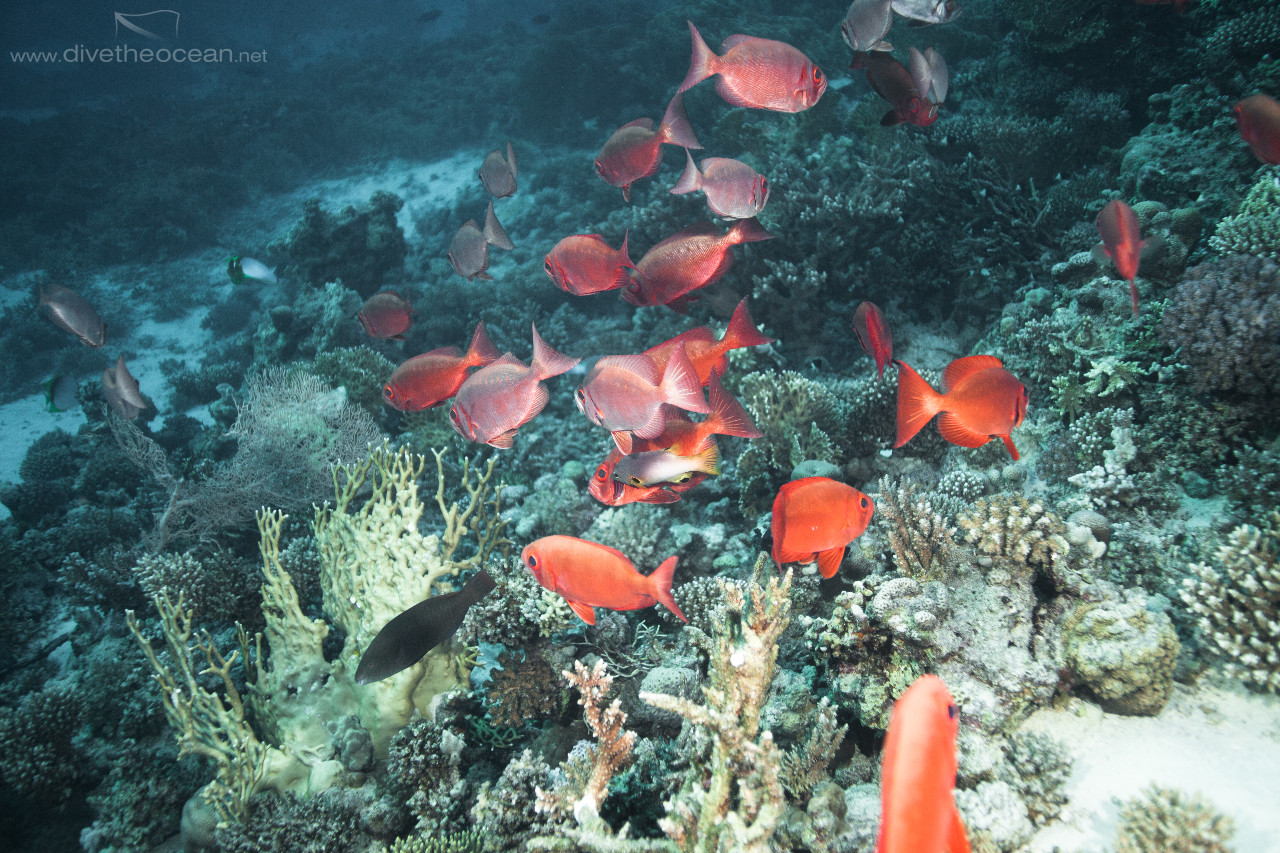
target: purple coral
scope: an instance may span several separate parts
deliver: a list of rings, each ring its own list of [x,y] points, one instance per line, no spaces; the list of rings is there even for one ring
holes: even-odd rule
[[[1190,385],[1198,392],[1232,392],[1255,396],[1280,391],[1280,267],[1272,260],[1246,255],[1234,255],[1190,268],[1169,297],[1159,329],[1165,343],[1179,350],[1179,361],[1189,366]]]

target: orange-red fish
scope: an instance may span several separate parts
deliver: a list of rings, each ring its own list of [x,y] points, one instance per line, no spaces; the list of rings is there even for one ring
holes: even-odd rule
[[[465,379],[449,412],[451,425],[464,438],[502,449],[510,448],[518,429],[542,411],[550,396],[542,382],[546,379],[564,373],[573,368],[581,359],[566,356],[554,350],[542,340],[533,326],[533,354],[530,365],[526,365],[509,352]]]
[[[1003,367],[999,359],[989,355],[975,355],[957,359],[945,368],[943,375],[944,393],[938,393],[908,365],[900,360],[894,362],[898,367],[897,438],[893,447],[900,448],[935,416],[941,413],[938,424],[939,432],[950,443],[964,447],[979,447],[995,438],[1000,438],[1015,461],[1020,458],[1011,436],[1012,429],[1023,423],[1028,403],[1026,387]]]
[[[715,157],[702,160],[701,169],[695,164],[691,153],[686,149],[687,162],[685,170],[669,193],[684,194],[700,190],[704,192],[708,208],[714,213],[726,219],[743,219],[756,217],[766,205],[770,191],[767,179],[746,164],[734,159]]]
[[[1280,102],[1266,94],[1256,94],[1245,98],[1235,104],[1232,111],[1242,137],[1249,145],[1257,157],[1264,163],[1271,165],[1280,164]]]
[[[739,34],[731,35],[722,42],[720,55],[715,54],[708,46],[693,23],[688,21],[692,42],[690,68],[678,91],[683,92],[705,79],[718,75],[715,85],[717,93],[727,102],[735,106],[758,108],[786,112],[799,112],[815,105],[826,89],[827,80],[822,71],[799,50],[783,42]]]
[[[648,577],[641,575],[629,559],[617,549],[569,536],[555,535],[535,540],[522,550],[521,559],[543,587],[564,597],[572,610],[587,624],[595,625],[594,606],[615,610],[637,610],[660,603],[683,621],[688,621],[677,605],[671,591],[672,580],[678,557],[669,557]]]
[[[677,93],[668,106],[661,122],[655,131],[651,118],[643,118],[632,121],[617,129],[609,138],[595,159],[594,166],[596,173],[609,185],[622,188],[624,200],[630,201],[630,188],[635,181],[650,176],[656,172],[661,162],[661,145],[665,143],[697,149],[701,147],[684,110],[682,94]]]
[[[643,354],[605,356],[597,360],[575,395],[575,403],[591,422],[611,431],[618,447],[625,453],[632,451],[632,437],[653,438],[661,435],[666,422],[664,404],[698,413],[710,412],[702,393],[702,386],[685,352],[678,347],[661,373],[652,360]]]
[[[574,295],[586,295],[621,288],[630,281],[630,271],[636,268],[628,254],[628,234],[625,234],[620,248],[615,250],[607,244],[601,234],[573,235],[561,239],[545,258],[544,271],[561,290]]]
[[[1138,293],[1135,281],[1139,266],[1143,242],[1140,238],[1139,220],[1131,207],[1123,201],[1116,199],[1104,206],[1097,218],[1097,227],[1102,239],[1106,255],[1111,258],[1121,277],[1127,280],[1130,287],[1133,316],[1138,316]]]
[[[892,337],[882,312],[876,305],[868,301],[864,301],[859,304],[852,319],[853,330],[863,350],[874,359],[878,369],[878,379],[882,378],[884,368],[892,359]]]
[[[907,122],[925,128],[937,121],[938,105],[932,102],[919,90],[908,69],[886,52],[856,53],[849,70],[865,70],[868,81],[874,91],[890,104],[891,108],[881,119],[880,124],[887,127]]]
[[[874,504],[866,495],[850,486],[825,477],[808,477],[784,484],[775,498],[771,520],[772,556],[777,564],[817,562],[821,576],[828,579],[834,576],[843,560],[846,546],[866,530],[874,511]]]
[[[505,198],[515,194],[517,187],[517,161],[509,140],[506,145],[506,157],[500,149],[492,150],[486,157],[479,171],[479,176],[487,192],[495,199]]]
[[[970,853],[971,848],[962,819],[955,805],[953,793],[957,768],[956,743],[960,713],[945,683],[935,675],[920,676],[899,698],[892,711],[883,750],[881,788],[882,811],[876,853]]]
[[[723,375],[728,366],[727,354],[730,350],[772,343],[774,339],[767,337],[758,331],[743,298],[734,310],[723,337],[717,341],[712,330],[705,326],[694,328],[654,347],[644,353],[652,359],[659,370],[664,370],[667,362],[676,347],[683,345],[703,387],[707,385],[713,373]]]
[[[384,402],[396,409],[407,412],[418,411],[436,406],[454,396],[466,378],[469,369],[488,365],[499,358],[499,354],[489,338],[483,322],[477,325],[465,356],[454,346],[441,347],[408,359],[397,367],[383,388]]]
[[[774,237],[754,219],[736,220],[724,235],[712,224],[707,222],[695,223],[664,239],[648,251],[636,264],[638,273],[622,291],[623,298],[634,305],[643,306],[665,305],[683,313],[691,300],[690,293],[713,283],[730,270],[733,260],[729,249],[738,244],[767,240]]]
[[[514,250],[514,245],[496,217],[492,200],[488,204],[483,229],[472,219],[463,224],[453,238],[446,256],[457,273],[470,281],[475,279],[492,280],[492,276],[488,273],[490,245],[507,250]]]
[[[133,420],[143,411],[150,408],[150,403],[142,396],[137,379],[131,375],[125,363],[123,355],[120,355],[115,366],[104,369],[101,380],[103,396],[110,407],[126,419]]]
[[[394,291],[382,291],[370,297],[364,304],[357,317],[367,333],[372,337],[380,339],[404,340],[404,335],[412,325],[416,312],[407,298]]]
[[[43,308],[51,320],[62,329],[77,336],[82,343],[93,348],[101,347],[105,341],[105,324],[99,314],[85,299],[69,289],[55,283],[45,283],[40,285],[38,307]]]
[[[679,502],[682,494],[700,484],[708,476],[697,472],[687,480],[681,483],[637,487],[614,479],[612,475],[616,464],[626,456],[615,446],[597,468],[590,481],[588,491],[597,500],[609,506],[619,506],[638,502],[642,503],[665,504]],[[637,447],[645,440],[637,440]]]

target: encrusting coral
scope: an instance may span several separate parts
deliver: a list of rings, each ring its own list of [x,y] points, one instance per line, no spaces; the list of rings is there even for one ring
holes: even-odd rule
[[[1049,570],[1070,548],[1063,534],[1067,531],[1061,520],[1040,502],[1033,502],[1020,495],[1002,494],[978,500],[971,512],[962,514],[957,523],[966,531],[965,541],[975,546],[981,558],[1000,564],[1012,574],[1025,575],[1038,569]]]

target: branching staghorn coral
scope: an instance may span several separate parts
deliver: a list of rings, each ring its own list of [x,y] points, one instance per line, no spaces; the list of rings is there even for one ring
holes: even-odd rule
[[[879,480],[879,492],[876,496],[876,523],[887,528],[887,533],[899,572],[918,581],[935,580],[944,577],[952,568],[955,528],[949,527],[930,499],[919,493],[919,483],[909,483],[904,486],[901,481],[894,483],[886,476]]]
[[[1280,512],[1272,511],[1261,528],[1245,524],[1236,527],[1216,551],[1217,569],[1200,562],[1189,567],[1194,577],[1184,579],[1180,598],[1198,618],[1198,625],[1210,646],[1225,659],[1225,669],[1231,675],[1269,692],[1280,693]]]

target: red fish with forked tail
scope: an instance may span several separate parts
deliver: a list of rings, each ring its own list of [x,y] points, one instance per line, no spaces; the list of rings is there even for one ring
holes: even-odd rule
[[[881,310],[874,304],[864,300],[859,304],[852,319],[853,330],[863,350],[874,359],[878,370],[878,379],[882,378],[884,368],[892,359],[892,336]]]
[[[635,264],[639,274],[621,291],[625,300],[637,306],[665,305],[684,314],[694,291],[714,283],[731,268],[733,260],[730,250],[734,245],[771,239],[774,235],[765,230],[755,219],[736,220],[724,235],[712,223],[700,222],[687,227],[656,244]]]
[[[677,93],[668,106],[662,121],[656,130],[650,118],[637,119],[619,128],[610,136],[594,161],[595,172],[607,183],[622,189],[624,200],[629,202],[631,186],[637,180],[654,175],[661,162],[661,144],[672,144],[697,149],[702,148],[684,111],[682,94]]]
[[[957,446],[977,448],[996,438],[1002,440],[1014,461],[1020,458],[1011,436],[1012,429],[1022,423],[1026,413],[1028,398],[1025,386],[1003,367],[999,359],[988,355],[975,355],[954,360],[943,372],[944,393],[937,392],[906,363],[895,359],[898,369],[897,438],[893,447],[900,448],[919,432],[935,415],[939,415],[938,429],[944,439]]]
[[[1127,280],[1130,290],[1133,316],[1137,318],[1139,309],[1138,294],[1135,281],[1144,243],[1140,238],[1140,228],[1138,218],[1130,206],[1117,198],[1106,204],[1097,217],[1097,227],[1102,239],[1105,253],[1113,262],[1121,277]]]
[[[728,367],[728,352],[735,349],[769,344],[775,340],[758,331],[749,311],[744,297],[736,306],[723,337],[717,341],[712,330],[705,326],[693,328],[648,350],[644,354],[651,358],[660,370],[665,369],[668,360],[676,347],[683,345],[702,385],[707,386],[713,373],[723,375]]]
[[[688,621],[676,603],[671,591],[673,576],[678,560],[676,556],[669,557],[648,577],[641,575],[629,559],[617,549],[569,536],[553,535],[532,542],[522,550],[521,559],[543,587],[562,596],[577,615],[588,624],[595,625],[594,606],[615,610],[637,610],[660,603],[683,621]]]
[[[876,848],[877,853],[920,853],[945,850],[949,853],[970,853],[971,849],[963,822],[954,801],[955,778],[957,770],[956,740],[959,726],[959,711],[945,683],[935,675],[924,675],[917,679],[896,702],[892,711],[883,749],[881,788],[882,813]]]
[[[816,561],[822,578],[831,578],[836,574],[849,543],[865,532],[874,512],[874,505],[868,497],[857,489],[826,477],[810,477],[788,482],[780,488],[772,507],[771,533],[773,541],[772,557],[779,566],[788,563],[807,564]]]
[[[575,403],[591,422],[611,431],[617,445],[624,453],[631,452],[633,435],[640,438],[655,438],[661,434],[665,424],[665,406],[672,406],[696,413],[706,413],[710,410],[702,395],[702,387],[685,352],[679,348],[661,372],[650,358],[642,354],[604,356],[595,363],[575,396]]]
[[[620,248],[615,250],[598,234],[579,234],[562,238],[545,257],[544,270],[556,286],[568,293],[581,296],[622,288],[632,280],[630,271],[636,268],[628,254],[628,234],[625,234]]]
[[[465,356],[454,346],[441,347],[408,359],[397,367],[383,388],[384,402],[396,409],[407,412],[418,411],[436,406],[455,395],[466,378],[468,370],[490,364],[498,358],[499,354],[487,335],[484,322],[477,325]]]
[[[731,35],[722,42],[720,55],[715,54],[707,45],[691,20],[689,26],[692,42],[692,53],[689,71],[679,89],[682,93],[706,78],[717,76],[715,87],[718,94],[730,105],[787,112],[797,112],[808,109],[818,102],[827,87],[827,79],[821,70],[799,50],[783,42],[739,34]]]

